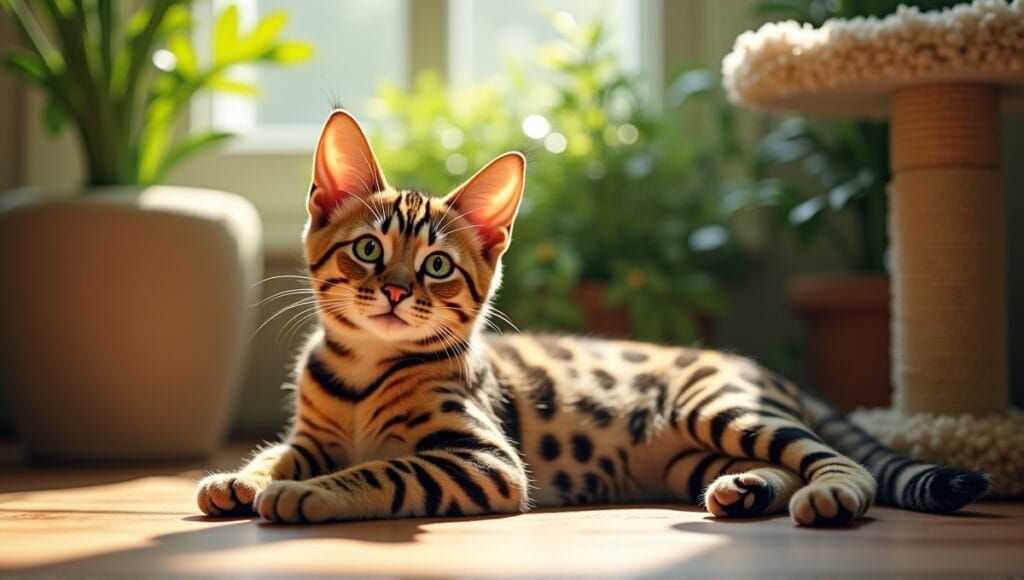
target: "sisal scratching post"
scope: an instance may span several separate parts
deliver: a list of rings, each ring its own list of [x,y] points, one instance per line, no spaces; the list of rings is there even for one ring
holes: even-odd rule
[[[1024,413],[1009,407],[1008,377],[1004,185],[1000,177],[999,106],[1015,106],[1024,101],[1024,1],[978,0],[942,12],[924,13],[903,7],[885,19],[830,20],[817,29],[791,22],[771,24],[740,36],[723,63],[724,83],[733,101],[761,108],[799,111],[814,114],[891,118],[890,150],[893,179],[889,186],[890,208],[894,408],[857,411],[850,417],[890,446],[923,460],[988,472],[992,475],[992,497],[1024,498]]]
[[[890,221],[892,266],[894,406],[905,415],[917,413],[982,415],[1006,411],[1008,404],[1005,250],[1003,188],[999,174],[998,91],[993,86],[968,84],[927,84],[898,90],[892,97],[891,130],[893,180],[890,185]]]

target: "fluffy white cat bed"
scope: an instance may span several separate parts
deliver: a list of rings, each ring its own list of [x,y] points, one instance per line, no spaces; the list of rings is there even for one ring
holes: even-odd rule
[[[1007,356],[1006,264],[1003,184],[999,174],[999,106],[1024,103],[1024,1],[980,0],[941,12],[925,13],[902,7],[890,17],[827,21],[820,29],[792,22],[769,24],[740,36],[723,63],[724,82],[731,100],[757,108],[789,110],[818,115],[871,117],[890,116],[892,181],[889,186],[892,251],[894,408],[854,412],[853,419],[890,446],[923,459],[992,473],[992,497],[1024,497],[1024,414],[1009,407]]]

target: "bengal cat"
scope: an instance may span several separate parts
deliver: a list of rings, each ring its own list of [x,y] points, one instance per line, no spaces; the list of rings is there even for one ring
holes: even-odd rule
[[[359,125],[346,111],[335,111],[326,123],[316,151],[305,233],[305,252],[322,325],[304,347],[296,373],[294,420],[280,443],[262,449],[238,472],[209,475],[198,484],[199,509],[211,516],[248,513],[279,523],[518,512],[537,506],[629,502],[698,502],[717,517],[746,517],[787,511],[799,525],[846,525],[862,516],[875,499],[918,511],[955,511],[987,491],[986,475],[920,463],[895,454],[785,380],[745,358],[715,351],[565,336],[487,335],[482,330],[501,277],[501,256],[508,247],[524,184],[525,160],[519,153],[503,154],[443,199],[389,186]]]

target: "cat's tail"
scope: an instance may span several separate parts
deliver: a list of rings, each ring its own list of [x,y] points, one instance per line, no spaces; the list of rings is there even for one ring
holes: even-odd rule
[[[839,414],[823,402],[808,395],[803,395],[802,402],[809,423],[826,442],[844,454],[865,466],[876,478],[878,485],[877,497],[879,502],[910,510],[937,513],[949,513],[960,509],[984,495],[989,489],[989,476],[984,473],[925,463],[900,454],[882,444],[865,431]]]

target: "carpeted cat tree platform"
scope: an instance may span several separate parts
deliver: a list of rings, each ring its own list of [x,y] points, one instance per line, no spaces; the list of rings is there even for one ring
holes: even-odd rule
[[[830,20],[818,29],[791,21],[771,24],[741,35],[723,62],[724,82],[732,101],[754,107],[829,116],[890,117],[892,181],[889,185],[892,264],[893,409],[858,410],[851,418],[891,447],[923,460],[984,471],[992,475],[992,497],[1024,498],[1024,413],[1009,406],[1008,378],[1004,188],[999,171],[1000,146],[999,127],[1000,105],[1019,106],[1024,100],[1024,1],[979,0],[941,12],[925,13],[903,7],[885,19]]]

